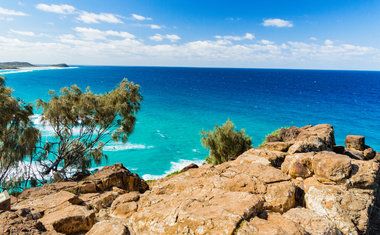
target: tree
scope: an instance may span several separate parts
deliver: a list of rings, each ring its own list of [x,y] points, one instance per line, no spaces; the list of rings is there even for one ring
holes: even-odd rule
[[[113,91],[103,94],[93,94],[88,87],[84,93],[75,85],[61,89],[60,94],[50,90],[51,99],[48,103],[41,100],[37,101],[38,107],[42,109],[42,122],[51,126],[54,131],[54,137],[47,140],[42,146],[39,152],[37,161],[44,167],[43,174],[54,173],[61,178],[66,178],[69,170],[73,170],[76,172],[86,172],[93,160],[97,165],[107,157],[102,150],[105,145],[112,140],[117,141],[127,142],[129,136],[133,131],[136,119],[136,115],[139,110],[142,99],[139,86],[125,79],[123,79],[119,86]]]
[[[29,179],[22,178],[17,169],[22,161],[28,156],[32,156],[36,149],[36,144],[40,136],[39,130],[33,127],[30,118],[33,114],[33,107],[29,104],[25,104],[22,100],[12,97],[12,89],[5,87],[5,78],[0,77],[0,187],[2,190],[9,189],[20,185],[20,183]]]
[[[234,125],[229,119],[221,126],[216,125],[214,131],[202,131],[201,134],[203,136],[201,140],[203,146],[210,150],[210,155],[206,160],[207,163],[215,164],[220,164],[227,161],[236,159],[236,157],[252,147],[252,142],[251,138],[246,135],[244,129],[240,131],[234,130]]]

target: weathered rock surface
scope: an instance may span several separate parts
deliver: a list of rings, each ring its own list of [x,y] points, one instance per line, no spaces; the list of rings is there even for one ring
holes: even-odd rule
[[[327,234],[336,235],[340,234],[340,232],[334,224],[327,218],[318,214],[315,212],[309,209],[303,208],[293,208],[284,214],[283,217],[296,223],[300,225],[305,229],[307,233],[315,235],[325,235]]]
[[[71,234],[80,232],[84,232],[90,230],[95,223],[95,212],[87,209],[86,207],[82,206],[74,205],[66,207],[49,214],[48,216],[44,216],[43,218],[39,220],[49,231],[55,231],[59,233],[67,234]]]
[[[12,201],[11,211],[0,212],[0,233],[9,234],[74,234],[173,234],[380,234],[380,203],[379,186],[380,154],[365,144],[364,137],[352,136],[346,139],[346,148],[335,144],[334,131],[331,125],[324,124],[314,126],[282,128],[276,137],[268,137],[265,145],[247,151],[232,161],[215,166],[207,164],[201,166],[191,165],[176,175],[169,176],[150,183],[149,188],[145,181],[129,171],[120,164],[105,167],[91,176],[85,177],[80,181],[47,184],[42,187],[27,189],[17,199]]]
[[[365,140],[364,136],[354,135],[348,135],[345,140],[345,142],[346,148],[351,149],[362,151],[365,149]]]
[[[125,235],[129,234],[129,232],[126,226],[119,222],[115,221],[103,221],[96,223],[88,233],[85,234],[88,235],[106,235],[110,234],[115,235]]]

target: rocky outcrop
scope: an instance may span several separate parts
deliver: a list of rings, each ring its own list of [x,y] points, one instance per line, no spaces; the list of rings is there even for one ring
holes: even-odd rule
[[[332,234],[380,234],[380,209],[379,182],[380,154],[365,144],[364,137],[348,136],[345,142],[346,146],[335,146],[334,131],[331,125],[324,124],[315,126],[295,127],[280,130],[277,136],[267,138],[267,143],[259,148],[250,149],[232,161],[215,166],[207,164],[201,166],[191,165],[178,174],[169,176],[150,183],[149,188],[146,182],[119,164],[106,167],[78,182],[62,182],[25,190],[12,205],[12,210],[0,214],[0,224],[4,234],[13,234],[22,233],[24,225],[28,234],[55,233],[72,234],[84,233],[91,234]]]

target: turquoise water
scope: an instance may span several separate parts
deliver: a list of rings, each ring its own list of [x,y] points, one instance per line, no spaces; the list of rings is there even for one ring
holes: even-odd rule
[[[135,130],[126,144],[113,143],[105,148],[110,160],[102,165],[121,162],[128,168],[147,179],[152,178],[177,170],[194,161],[199,163],[207,156],[207,152],[200,144],[200,130],[213,128],[215,124],[223,124],[229,117],[239,128],[244,128],[248,135],[252,136],[254,145],[259,145],[267,133],[284,126],[302,126],[310,124],[327,123],[332,124],[335,128],[337,144],[342,144],[347,134],[358,134],[366,136],[366,143],[380,151],[380,72],[352,71],[281,70],[267,69],[170,68],[162,67],[121,67],[79,66],[78,68],[9,73],[2,73],[7,79],[7,85],[14,89],[14,95],[32,103],[39,98],[48,99],[48,89],[58,90],[62,87],[76,84],[82,88],[91,87],[94,92],[102,93],[112,89],[125,77],[140,85],[144,99]],[[49,128],[45,127],[44,134],[49,135]],[[34,120],[38,125],[38,116]]]

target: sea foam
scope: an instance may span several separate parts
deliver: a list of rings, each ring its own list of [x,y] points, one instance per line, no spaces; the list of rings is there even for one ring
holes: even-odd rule
[[[204,160],[191,160],[181,159],[177,162],[171,162],[171,167],[169,170],[165,171],[165,173],[161,175],[157,175],[145,174],[141,177],[145,180],[154,180],[162,178],[171,173],[182,170],[185,167],[193,163],[197,164],[198,165],[202,165],[204,162]]]

